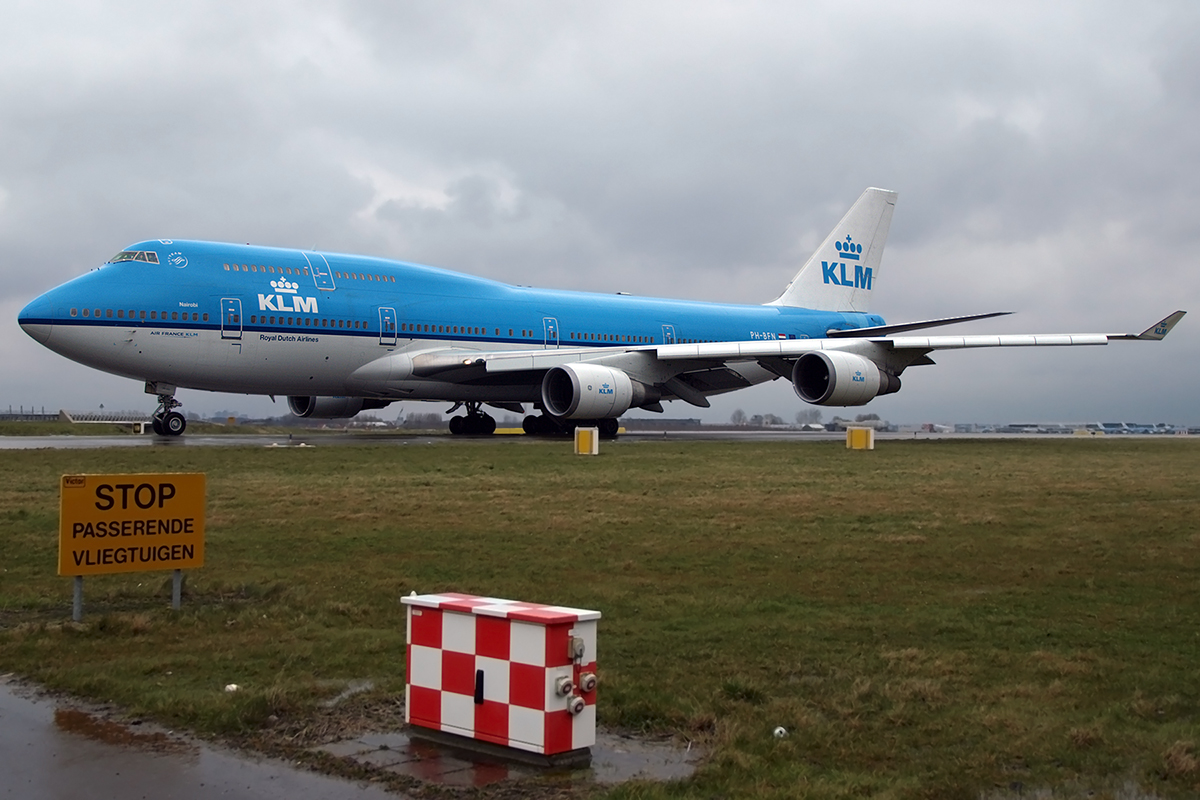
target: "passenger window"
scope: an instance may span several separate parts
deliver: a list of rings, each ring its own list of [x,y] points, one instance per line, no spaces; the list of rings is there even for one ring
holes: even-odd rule
[[[75,308],[71,308],[69,313],[71,317],[76,317],[78,314],[78,310]]]
[[[226,271],[230,271],[230,265],[228,264],[224,264],[224,270]]]
[[[208,313],[204,313],[202,319],[202,320],[206,322],[208,321],[209,317]]]
[[[144,309],[139,312],[140,319],[145,320],[147,315],[147,313]]]
[[[101,310],[98,308],[94,310],[94,316],[98,319],[101,315]]]
[[[151,311],[150,314],[150,318],[153,319],[157,319],[157,312],[155,311]]]
[[[90,315],[90,310],[84,307],[83,312],[83,316],[85,317],[89,317]]]
[[[178,318],[178,312],[172,312],[171,315],[171,319],[173,320],[177,320]]]
[[[106,318],[111,318],[113,317],[113,313],[112,309],[106,309],[106,313],[105,314]]]

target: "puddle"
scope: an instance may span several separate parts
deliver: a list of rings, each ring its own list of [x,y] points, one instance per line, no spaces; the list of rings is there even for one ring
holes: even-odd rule
[[[54,712],[54,723],[59,730],[69,733],[77,734],[99,742],[125,747],[131,746],[160,751],[169,750],[181,751],[189,749],[189,745],[158,730],[143,732],[134,730],[131,725],[123,725],[76,708],[57,708]]]
[[[322,752],[338,758],[348,758],[363,766],[442,785],[460,787],[481,787],[504,781],[534,780],[544,775],[568,776],[601,784],[616,784],[636,778],[661,781],[686,778],[693,774],[702,755],[698,747],[679,747],[669,741],[650,741],[598,731],[592,751],[592,763],[589,768],[574,770],[549,770],[498,760],[492,757],[437,745],[398,732],[383,734],[370,734],[313,748],[314,752]]]
[[[593,749],[593,760],[591,771],[595,780],[604,784],[618,783],[637,778],[660,781],[681,779],[693,775],[703,754],[699,748],[689,745],[681,748],[671,741],[650,741],[627,736],[597,732],[597,745]]]
[[[70,797],[126,798],[153,797],[180,800],[319,800],[334,797],[351,797],[373,800],[396,800],[399,796],[374,786],[304,771],[278,760],[248,758],[147,725],[123,725],[70,704],[40,697],[0,677],[0,799],[31,800]]]

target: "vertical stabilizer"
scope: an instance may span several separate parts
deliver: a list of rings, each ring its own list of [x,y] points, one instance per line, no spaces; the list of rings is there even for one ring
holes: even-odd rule
[[[868,188],[798,272],[781,295],[766,305],[798,307],[841,312],[868,312],[873,291],[878,280],[881,260],[897,196],[897,192],[876,188]]]

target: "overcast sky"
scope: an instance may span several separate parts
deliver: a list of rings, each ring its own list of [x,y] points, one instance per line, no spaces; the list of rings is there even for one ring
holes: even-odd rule
[[[4,361],[0,404],[73,409],[152,409],[139,384],[81,367],[39,346],[15,325],[20,308],[38,294],[97,265],[131,242],[151,238],[200,238],[377,255],[432,264],[514,283],[751,303],[769,302],[867,185],[900,192],[872,309],[892,322],[1003,309],[1019,313],[945,332],[1137,332],[1178,308],[1193,311],[1166,341],[1091,348],[954,352],[905,373],[903,390],[860,409],[896,421],[1110,420],[1200,422],[1200,2],[796,2],[762,3],[31,2],[6,0],[0,19],[0,353]],[[784,381],[716,399],[708,413],[677,402],[666,413],[724,421],[735,408],[790,418],[805,407]],[[285,413],[283,402],[181,390],[184,411]],[[408,402],[400,412],[441,409]]]

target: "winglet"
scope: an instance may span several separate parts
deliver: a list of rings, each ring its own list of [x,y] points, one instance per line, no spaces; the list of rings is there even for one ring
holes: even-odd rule
[[[1162,320],[1148,328],[1140,334],[1134,335],[1125,335],[1123,338],[1142,340],[1162,340],[1184,316],[1187,312],[1180,310],[1169,315]]]

